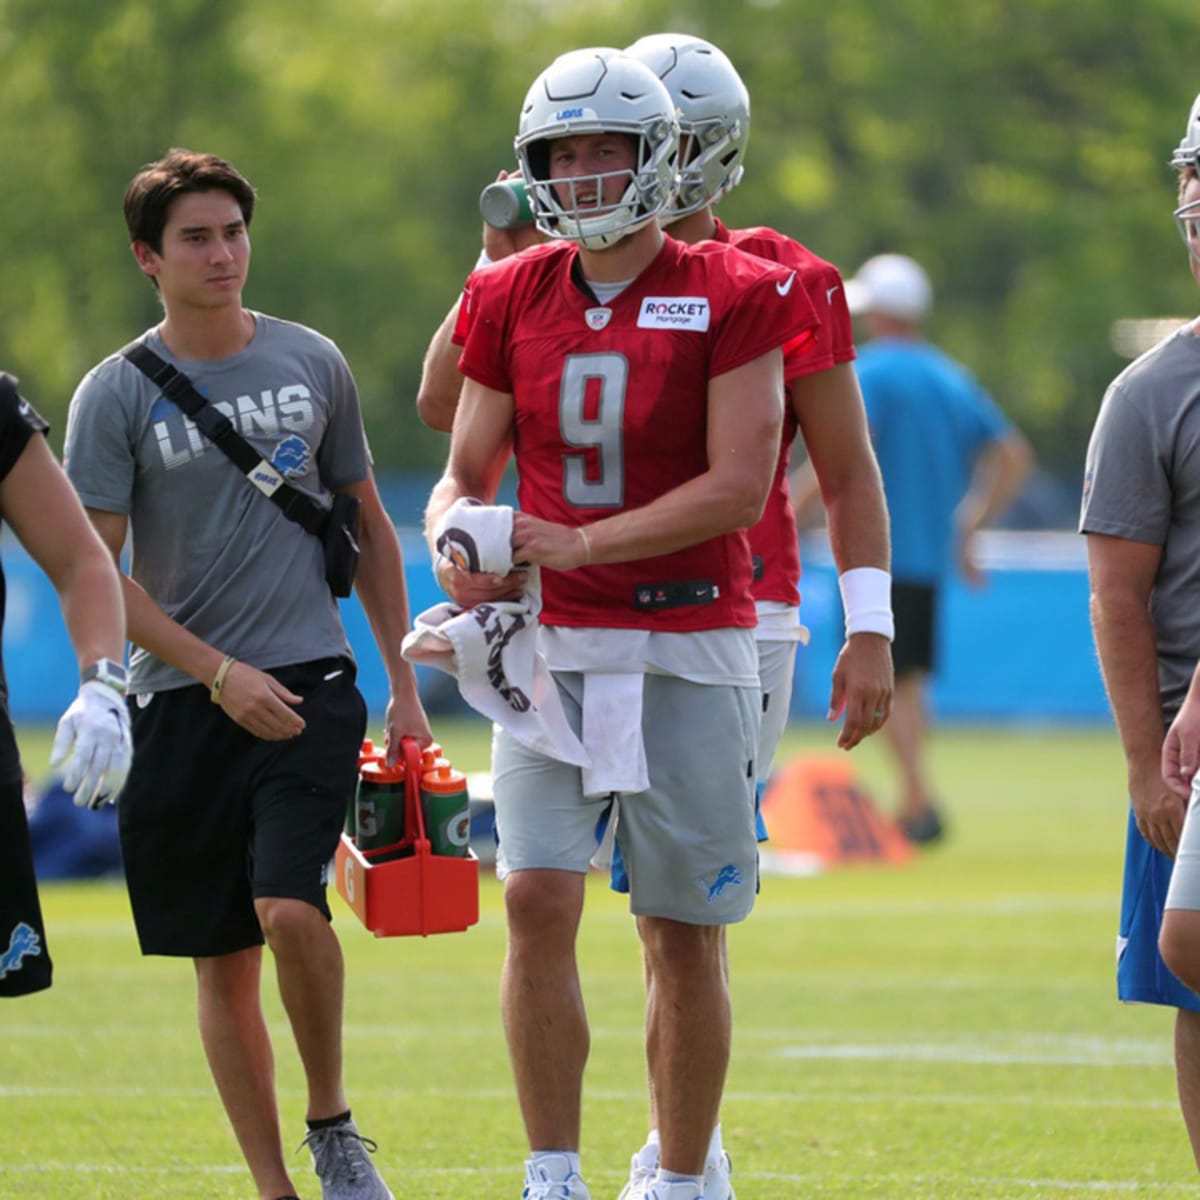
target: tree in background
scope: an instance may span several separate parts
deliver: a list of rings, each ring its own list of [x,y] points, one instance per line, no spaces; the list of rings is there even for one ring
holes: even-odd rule
[[[444,443],[421,426],[412,410],[423,348],[476,257],[479,189],[512,161],[511,131],[527,80],[556,53],[587,44],[622,45],[658,29],[693,31],[720,44],[737,65],[756,101],[747,165],[755,186],[722,203],[729,222],[764,221],[802,240],[849,272],[877,249],[903,250],[927,264],[938,286],[937,340],[970,364],[1035,442],[1040,460],[1073,481],[1105,382],[1119,366],[1107,337],[1114,318],[1187,312],[1187,282],[1176,273],[1167,129],[1197,88],[1178,51],[1193,41],[1200,21],[1181,0],[1091,0],[915,0],[900,7],[875,0],[762,0],[733,6],[722,0],[615,0],[559,9],[540,0],[447,0],[434,6],[403,0],[0,0],[0,225],[5,231],[0,310],[0,357],[60,431],[67,401],[82,371],[130,329],[156,320],[156,299],[127,268],[123,227],[112,217],[130,172],[175,144],[216,151],[237,161],[273,201],[254,239],[264,251],[248,302],[323,328],[341,344],[358,376],[377,465],[383,471],[440,466]]]

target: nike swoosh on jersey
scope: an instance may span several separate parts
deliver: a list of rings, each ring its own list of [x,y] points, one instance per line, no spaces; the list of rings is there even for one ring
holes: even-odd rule
[[[840,290],[841,285],[835,285],[835,286],[827,290],[827,303],[831,303],[833,294]]]
[[[786,297],[790,291],[796,277],[796,272],[792,271],[786,281],[782,283],[776,282],[775,287],[778,294],[782,297]]]

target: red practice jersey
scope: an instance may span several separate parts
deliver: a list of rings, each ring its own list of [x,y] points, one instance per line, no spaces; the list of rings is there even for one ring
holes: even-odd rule
[[[816,317],[793,268],[774,265],[715,243],[689,247],[667,237],[657,258],[609,305],[598,304],[583,280],[576,246],[559,242],[535,247],[470,275],[453,340],[463,348],[459,371],[489,389],[513,395],[520,509],[549,521],[577,527],[646,504],[707,471],[707,381],[789,343],[812,344]],[[675,552],[627,563],[593,565],[566,572],[542,571],[543,624],[573,627],[637,628],[681,632],[755,624],[748,538],[736,531]]]
[[[763,227],[731,230],[717,220],[713,241],[732,245],[745,252],[794,269],[820,322],[813,345],[785,348],[785,380],[788,385],[803,375],[827,370],[855,358],[852,323],[846,302],[842,278],[837,268],[796,241],[772,229]],[[796,522],[787,487],[790,456],[798,425],[794,409],[790,403],[786,406],[780,455],[764,514],[749,536],[755,564],[754,599],[798,605],[801,569]]]

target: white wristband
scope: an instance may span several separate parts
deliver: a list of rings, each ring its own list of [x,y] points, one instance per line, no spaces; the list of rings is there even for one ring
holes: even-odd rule
[[[891,604],[891,577],[889,572],[877,568],[864,567],[847,570],[838,577],[845,616],[845,636],[866,632],[881,634],[893,641],[895,635],[894,622]]]
[[[475,265],[476,270],[492,265],[493,261],[485,250],[481,250],[480,254]]]

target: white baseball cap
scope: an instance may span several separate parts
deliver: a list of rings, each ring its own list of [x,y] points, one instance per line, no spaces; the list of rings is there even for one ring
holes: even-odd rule
[[[911,258],[897,254],[882,254],[869,259],[846,284],[846,299],[851,314],[874,312],[906,321],[917,321],[928,311],[932,302],[932,287],[924,270]]]

